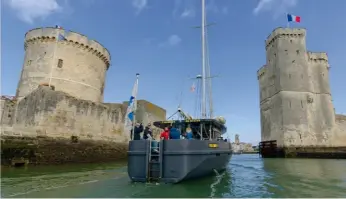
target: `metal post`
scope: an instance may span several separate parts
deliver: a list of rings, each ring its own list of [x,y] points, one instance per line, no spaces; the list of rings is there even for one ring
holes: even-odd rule
[[[211,141],[212,139],[212,126],[210,124],[209,133],[209,137]]]

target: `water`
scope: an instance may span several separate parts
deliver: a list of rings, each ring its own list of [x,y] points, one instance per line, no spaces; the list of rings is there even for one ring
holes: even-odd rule
[[[99,198],[104,197],[110,198],[129,197],[242,197],[320,197],[346,197],[346,160],[293,159],[262,159],[255,155],[234,155],[225,172],[221,173],[216,173],[212,176],[197,180],[174,185],[166,184],[157,184],[131,183],[127,177],[126,163],[76,165],[56,166],[42,166],[23,168],[2,168],[1,197],[28,197],[32,198],[67,197]]]

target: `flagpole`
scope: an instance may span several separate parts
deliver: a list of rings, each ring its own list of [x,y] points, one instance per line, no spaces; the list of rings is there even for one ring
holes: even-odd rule
[[[55,64],[55,57],[58,44],[59,36],[59,31],[57,31],[57,35],[56,39],[55,43],[56,42],[53,53],[53,57],[52,62],[53,62],[51,66],[50,74],[49,79],[49,83],[48,85],[50,89],[51,87],[51,83],[53,71],[53,68]]]
[[[288,19],[288,13],[286,13],[287,24],[286,27],[289,28],[290,28],[290,21]]]
[[[134,107],[133,114],[132,129],[132,136],[131,140],[135,139],[134,138],[134,134],[136,119],[137,103],[137,95],[138,89],[139,77],[139,73],[136,73],[136,85],[135,92],[136,96],[134,96],[134,102],[133,107],[134,105],[133,109]]]

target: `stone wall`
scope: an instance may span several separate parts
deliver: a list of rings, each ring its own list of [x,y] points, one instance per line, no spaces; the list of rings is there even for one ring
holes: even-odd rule
[[[21,133],[22,135],[33,136],[63,137],[68,138],[72,136],[77,136],[81,138],[88,138],[96,140],[104,139],[109,140],[113,140],[121,142],[126,142],[129,137],[122,132],[123,126],[123,115],[125,114],[121,104],[110,106],[85,100],[80,100],[65,93],[60,91],[53,91],[47,87],[41,86],[40,87],[18,102],[15,119],[14,130]]]
[[[63,138],[53,138],[45,136],[30,137],[8,136],[2,136],[1,143],[1,165],[9,165],[15,162],[19,163],[23,160],[27,160],[29,164],[54,164],[77,163],[87,163],[108,162],[127,158],[128,143],[117,143],[109,141],[82,140],[76,142],[71,139]]]
[[[346,115],[336,114],[336,115],[335,119],[336,117],[337,133],[336,138],[337,142],[336,143],[341,146],[346,145]]]
[[[5,97],[1,97],[0,102],[0,122],[1,126],[12,126],[14,115],[15,117],[15,111],[16,101],[12,99]]]
[[[78,99],[61,91],[55,91],[45,86],[40,86],[27,96],[18,101],[4,100],[1,101],[2,107],[1,115],[3,119],[1,131],[2,135],[2,162],[5,164],[10,163],[13,158],[24,158],[33,164],[49,164],[73,162],[90,162],[109,161],[126,157],[127,146],[130,134],[123,131],[124,123],[124,118],[127,108],[127,104],[107,103],[97,103],[90,101]],[[138,100],[138,119],[142,120],[144,124],[157,119],[165,119],[165,110],[144,100]],[[9,112],[14,113],[11,119],[5,117]]]
[[[151,124],[156,121],[159,121],[166,120],[166,110],[162,109],[162,108],[155,105],[147,101],[143,100],[138,100],[138,109],[136,114],[137,120],[137,121],[142,122],[145,127],[148,123],[152,123]],[[157,128],[152,125],[153,135],[153,137],[157,140],[159,140],[160,134],[162,130],[162,129]]]

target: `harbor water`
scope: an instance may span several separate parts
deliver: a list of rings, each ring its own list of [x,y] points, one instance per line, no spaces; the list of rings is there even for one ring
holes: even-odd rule
[[[225,172],[220,173],[197,180],[184,182],[179,184],[135,183],[131,183],[127,175],[126,162],[99,164],[51,166],[32,166],[24,168],[14,168],[2,167],[1,192],[1,197],[15,197],[46,198],[53,197],[57,198],[68,197],[98,198],[141,197],[271,197],[275,198],[280,197],[346,197],[346,160],[310,159],[262,159],[256,154],[243,154],[233,156]]]

